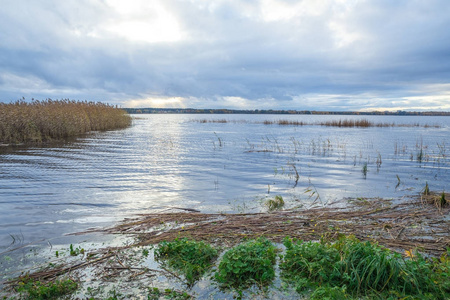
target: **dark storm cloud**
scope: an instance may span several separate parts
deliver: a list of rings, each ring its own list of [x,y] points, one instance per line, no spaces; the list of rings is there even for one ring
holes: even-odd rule
[[[138,40],[131,38],[137,30],[119,33],[109,28],[117,24],[126,29],[126,20],[149,22],[150,26],[157,26],[153,22],[161,12],[150,7],[134,10],[129,14],[108,1],[85,1],[3,1],[0,15],[0,50],[0,101],[10,101],[22,97],[102,100],[127,105],[129,100],[142,100],[141,104],[152,104],[151,99],[178,98],[187,106],[218,107],[223,106],[265,108],[271,107],[292,108],[334,109],[397,108],[395,100],[402,100],[403,109],[420,107],[423,102],[437,109],[449,109],[450,59],[450,1],[260,1],[255,4],[245,1],[154,1],[175,19],[182,37],[166,41]],[[130,7],[147,1],[127,1]]]

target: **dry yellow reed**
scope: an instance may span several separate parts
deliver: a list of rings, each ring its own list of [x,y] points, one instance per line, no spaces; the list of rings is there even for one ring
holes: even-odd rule
[[[11,103],[0,103],[0,144],[37,143],[79,135],[91,131],[98,131],[125,128],[131,124],[131,117],[123,110],[115,106],[98,102],[78,101],[70,100],[66,99],[62,100],[54,100],[48,99],[43,101],[35,100],[28,102],[21,100]]]

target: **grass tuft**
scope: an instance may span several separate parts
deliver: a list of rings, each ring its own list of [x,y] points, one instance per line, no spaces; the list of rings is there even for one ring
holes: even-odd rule
[[[417,297],[427,299],[447,299],[450,295],[450,291],[448,281],[450,277],[450,261],[446,256],[438,260],[428,260],[416,252],[407,251],[409,259],[405,259],[399,254],[382,247],[375,243],[367,242],[361,242],[353,237],[342,237],[336,243],[319,242],[305,242],[288,238],[283,241],[287,251],[281,262],[282,276],[293,285],[299,293],[315,290],[313,298],[321,297],[333,299],[345,298],[349,294],[356,297],[376,295],[380,298],[387,298],[391,295],[398,297]]]
[[[280,208],[284,207],[285,203],[281,195],[276,195],[274,199],[270,199],[266,201],[265,205],[267,206],[269,211],[272,211],[282,209]]]
[[[203,242],[198,242],[184,238],[180,239],[176,238],[174,241],[170,242],[165,241],[158,244],[155,254],[156,259],[163,260],[168,264],[168,266],[178,271],[183,274],[190,285],[199,279],[205,272],[211,268],[218,254],[217,250],[210,245]]]
[[[361,171],[363,175],[364,180],[365,179],[367,178],[368,166],[367,162],[365,162],[363,166]]]
[[[429,204],[433,204],[436,208],[440,210],[448,206],[448,193],[445,193],[445,189],[442,193],[438,193],[430,192],[428,185],[428,183],[426,183],[425,187],[421,191],[421,198],[422,204],[427,203]]]
[[[20,295],[20,299],[31,299],[35,300],[54,299],[58,299],[63,296],[70,294],[76,291],[78,287],[78,283],[70,279],[61,280],[57,280],[50,282],[45,283],[38,280],[34,280],[28,277],[24,277],[17,283],[16,292]]]
[[[430,192],[428,182],[426,182],[426,184],[423,190],[422,194],[426,196],[430,195]]]
[[[167,288],[168,289],[160,290],[159,288],[155,287],[149,287],[149,290],[147,298],[149,300],[169,299],[186,300],[190,299],[194,299],[194,297],[193,297],[186,292],[182,292]]]
[[[439,198],[438,206],[441,208],[445,207],[448,203],[447,199],[446,201],[446,195],[444,190],[441,194],[441,196]]]

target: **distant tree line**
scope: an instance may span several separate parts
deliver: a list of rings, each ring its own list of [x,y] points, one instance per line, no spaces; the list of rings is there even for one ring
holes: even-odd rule
[[[375,111],[363,112],[341,111],[328,111],[294,110],[252,110],[242,110],[220,109],[205,109],[183,108],[123,108],[130,114],[301,114],[324,115],[394,115],[399,116],[403,115],[408,116],[450,116],[450,112],[440,111],[404,111],[400,110],[396,111]]]

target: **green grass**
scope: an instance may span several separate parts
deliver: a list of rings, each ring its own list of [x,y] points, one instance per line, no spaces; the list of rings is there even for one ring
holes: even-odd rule
[[[312,292],[309,298],[311,300],[342,300],[351,298],[351,297],[346,291],[346,286],[340,287],[321,286]]]
[[[271,211],[282,209],[280,208],[284,207],[285,203],[281,195],[276,195],[274,199],[270,199],[265,202],[265,204],[270,212]]]
[[[149,287],[149,292],[147,298],[149,300],[168,299],[185,300],[190,299],[194,299],[193,297],[186,292],[180,292],[172,289],[168,289],[162,290],[158,288],[154,287]]]
[[[49,299],[58,299],[63,296],[68,295],[76,291],[78,287],[78,283],[70,279],[61,280],[57,280],[50,282],[46,283],[35,280],[26,277],[21,279],[18,283],[16,288],[16,292],[20,295],[20,299],[40,300]]]
[[[275,275],[274,267],[277,249],[271,242],[264,238],[260,238],[255,240],[251,240],[241,244],[227,251],[224,255],[215,274],[215,280],[223,287],[232,287],[241,290],[255,284],[262,286],[266,285],[274,279]]]
[[[365,162],[363,166],[361,171],[363,175],[364,180],[365,179],[367,178],[368,166],[367,162]]]
[[[447,205],[448,203],[446,198],[445,191],[443,191],[439,199],[439,207],[441,208]]]
[[[80,254],[84,255],[85,253],[85,252],[84,248],[78,247],[74,248],[72,244],[70,244],[69,248],[69,252],[70,256],[78,256]]]
[[[430,191],[429,186],[427,181],[426,184],[423,190],[422,189],[422,194],[428,196],[426,195],[430,195]]]
[[[287,238],[283,241],[287,251],[280,264],[283,278],[295,287],[296,291],[302,293],[314,292],[310,296],[315,299],[337,299],[349,297],[378,297],[383,299],[392,298],[448,299],[450,295],[449,283],[450,275],[450,261],[447,255],[440,260],[434,259],[427,259],[418,253],[408,252],[410,257],[406,259],[399,254],[382,247],[375,243],[363,242],[351,237],[344,237],[333,243],[323,242],[304,242]],[[326,296],[335,294],[335,296]]]
[[[97,102],[78,101],[68,100],[48,100],[43,101],[33,100],[32,102],[18,101],[14,103],[0,103],[0,144],[38,143],[53,140],[58,140],[92,131],[98,131],[116,129],[128,127],[131,123],[131,118],[125,111],[114,106]]]
[[[408,250],[402,255],[372,242],[362,242],[352,236],[341,236],[335,243],[323,239],[319,242],[297,240],[286,237],[283,242],[286,250],[280,257],[280,278],[307,299],[450,299],[450,248],[439,258],[428,258],[412,250]],[[278,249],[268,240],[263,237],[241,243],[225,252],[214,274],[213,278],[220,288],[231,289],[237,292],[237,297],[242,297],[245,289],[256,287],[265,288],[276,278],[275,265]],[[183,238],[169,242],[165,241],[158,244],[154,252],[157,260],[161,260],[169,267],[185,276],[189,288],[211,268],[218,255],[218,251],[208,244]],[[78,289],[79,284],[71,279],[61,279],[44,282],[24,276],[19,278],[14,287],[16,299],[67,299]],[[192,299],[190,294],[171,289],[148,288],[147,299]],[[109,292],[107,299],[123,299],[123,295],[114,289]],[[142,251],[144,256],[148,255],[148,251]]]
[[[203,242],[198,242],[184,238],[180,239],[176,238],[174,241],[168,242],[166,241],[159,243],[155,251],[155,256],[157,260],[164,261],[170,267],[184,275],[188,283],[189,284],[193,284],[207,271],[211,268],[218,255],[218,251],[210,245]]]
[[[327,247],[326,244],[314,242],[304,242],[287,238],[285,238],[284,243],[286,248],[286,252],[280,265],[280,267],[283,271],[282,275],[287,278],[293,276],[296,278],[295,287],[297,292],[301,292],[308,288],[313,283],[320,285],[324,284],[326,282],[339,282],[341,274],[340,269],[340,260],[339,251],[332,247]]]

